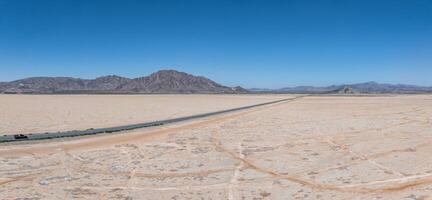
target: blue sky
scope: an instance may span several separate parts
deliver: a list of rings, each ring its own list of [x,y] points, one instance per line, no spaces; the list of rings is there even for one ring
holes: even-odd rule
[[[174,69],[208,77],[220,83],[232,86],[277,88],[286,86],[307,85],[325,85],[371,81],[425,85],[432,85],[432,0],[342,0],[256,1],[252,0],[224,1],[188,0],[168,1],[160,0],[148,1],[72,0],[68,1],[24,0],[0,0],[0,82],[33,76],[67,76],[92,78],[103,75],[114,74],[130,77],[139,77],[161,69]]]

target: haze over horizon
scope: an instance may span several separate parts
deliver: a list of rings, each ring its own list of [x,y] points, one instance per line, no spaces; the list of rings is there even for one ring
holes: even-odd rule
[[[273,1],[264,3],[259,1],[220,1],[214,2],[192,1],[63,1],[16,1],[0,0],[0,81],[8,81],[35,76],[67,76],[83,78],[92,78],[112,74],[133,78],[147,75],[161,69],[172,69],[206,77],[225,85],[234,86],[239,85],[246,88],[277,88],[304,85],[325,86],[335,84],[345,84],[373,81],[384,83],[432,86],[432,17],[432,1],[385,0],[381,1]]]

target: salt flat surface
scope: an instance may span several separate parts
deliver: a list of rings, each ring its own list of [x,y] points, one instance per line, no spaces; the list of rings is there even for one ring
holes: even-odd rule
[[[6,134],[51,132],[73,130],[83,130],[91,128],[101,128],[140,123],[158,120],[168,119],[204,113],[271,101],[287,97],[280,95],[269,96],[249,95],[0,95],[0,135]]]
[[[288,102],[163,127],[137,130],[124,134],[104,135],[61,141],[27,144],[0,145],[0,199],[219,199],[363,199],[432,199],[432,96],[420,95],[416,96],[375,97],[307,97]]]

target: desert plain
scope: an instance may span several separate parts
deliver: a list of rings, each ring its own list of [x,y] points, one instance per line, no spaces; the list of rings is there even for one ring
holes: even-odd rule
[[[418,199],[432,199],[432,95],[399,95],[371,96],[307,96],[293,100],[165,126],[134,130],[121,133],[41,141],[0,144],[0,199],[174,199],[252,199]],[[293,97],[293,95],[226,95],[94,96],[60,96],[54,101],[51,96],[1,95],[0,125],[2,134],[21,132],[38,132],[99,127],[132,123],[208,112]],[[108,101],[113,103],[107,106]]]
[[[281,98],[280,96],[272,95],[0,95],[0,108],[1,112],[0,117],[0,135],[7,135],[23,133],[38,133],[62,131],[75,130],[83,130],[93,128],[101,128],[154,121],[181,117],[245,106],[266,102]]]

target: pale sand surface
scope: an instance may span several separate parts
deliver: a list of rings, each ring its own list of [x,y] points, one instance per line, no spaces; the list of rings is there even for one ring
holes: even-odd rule
[[[91,128],[101,128],[139,123],[180,117],[222,110],[248,105],[266,102],[289,97],[288,95],[275,95],[271,96],[255,95],[0,95],[0,135],[23,133],[34,133],[51,132],[73,130],[83,130]]]
[[[432,199],[432,96],[420,95],[416,96],[377,97],[306,97],[293,101],[157,128],[137,130],[123,134],[105,135],[59,141],[30,144],[0,145],[0,199],[165,199],[306,199]]]

